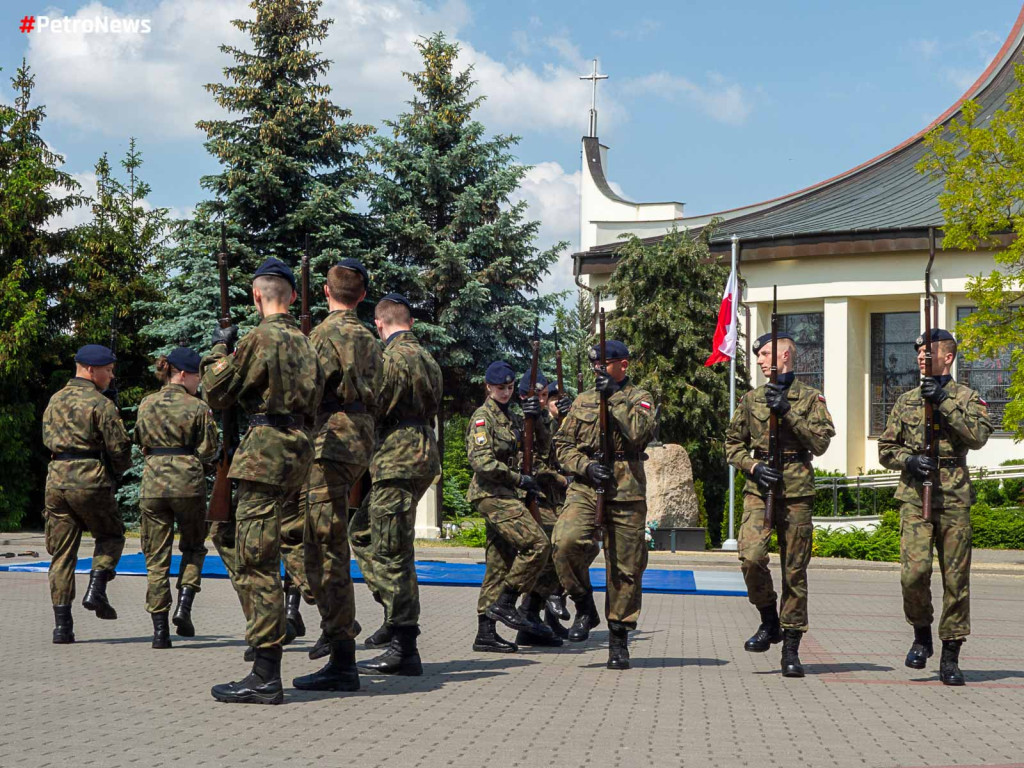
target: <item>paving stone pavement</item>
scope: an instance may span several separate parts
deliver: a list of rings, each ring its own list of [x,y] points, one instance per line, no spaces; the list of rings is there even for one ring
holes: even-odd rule
[[[218,705],[209,695],[210,685],[245,676],[242,614],[227,580],[207,580],[195,604],[196,639],[174,638],[173,650],[150,649],[151,622],[143,609],[145,578],[123,576],[110,584],[109,594],[121,617],[116,622],[101,622],[79,605],[87,577],[79,577],[75,614],[76,645],[51,645],[52,618],[45,575],[0,573],[0,680],[4,681],[0,737],[0,766],[202,766],[355,765],[361,768],[595,766],[606,768],[669,766],[740,768],[747,766],[1024,766],[1024,577],[981,573],[973,579],[974,634],[963,650],[968,687],[953,690],[936,682],[937,655],[922,673],[902,666],[911,632],[902,619],[898,576],[892,572],[817,571],[811,577],[811,628],[801,651],[809,677],[791,681],[778,675],[779,647],[764,655],[745,654],[741,643],[754,630],[757,614],[743,597],[648,595],[632,645],[633,669],[625,673],[605,670],[607,633],[603,624],[586,644],[500,655],[477,654],[470,649],[475,627],[475,588],[424,587],[422,652],[426,674],[420,678],[364,677],[358,694],[311,693],[288,688],[285,707]],[[305,655],[315,637],[309,636],[285,650],[285,683],[320,666]],[[381,613],[363,585],[357,585],[359,616],[367,634],[377,626]],[[315,609],[303,608],[312,635]],[[359,649],[361,660],[375,652]]]

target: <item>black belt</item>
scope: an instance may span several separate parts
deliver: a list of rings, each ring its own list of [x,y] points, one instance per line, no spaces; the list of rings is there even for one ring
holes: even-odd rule
[[[302,428],[305,424],[305,415],[301,413],[294,413],[292,414],[255,414],[249,417],[248,421],[250,426],[269,426],[277,428]]]
[[[183,447],[151,447],[142,449],[145,456],[194,456],[196,452],[192,449]]]
[[[342,403],[334,402],[329,403],[322,403],[319,410],[319,414],[332,414],[340,412],[351,413],[366,413],[368,408],[361,402]]]
[[[783,463],[806,463],[812,460],[810,451],[804,450],[798,451],[783,451],[781,455]],[[760,461],[770,461],[771,459],[767,451],[759,449],[754,450],[754,458]]]
[[[960,457],[946,457],[937,459],[939,468],[953,468],[960,467],[967,468],[967,459],[965,455]]]
[[[75,451],[55,453],[51,455],[52,460],[61,461],[93,459],[98,460],[102,459],[102,452],[98,450],[92,450],[90,451]]]

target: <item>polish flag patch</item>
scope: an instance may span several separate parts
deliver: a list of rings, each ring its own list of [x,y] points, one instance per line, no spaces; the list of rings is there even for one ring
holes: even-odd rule
[[[640,401],[639,405],[644,408],[648,410],[649,410],[653,407],[652,406],[649,402],[645,401]]]
[[[987,401],[979,397],[979,402],[983,405],[987,407],[988,405]]]
[[[824,403],[826,402],[826,398],[822,395],[820,393],[817,397],[820,402]]]
[[[482,419],[476,421],[474,425],[478,427],[485,426],[486,421]]]

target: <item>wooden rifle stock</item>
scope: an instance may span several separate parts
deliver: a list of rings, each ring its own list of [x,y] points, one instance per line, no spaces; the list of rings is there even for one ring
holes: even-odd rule
[[[774,411],[770,411],[769,424],[768,459],[768,466],[778,472],[782,469],[779,435],[779,420]],[[771,363],[769,380],[771,384],[777,384],[778,377],[777,364],[778,323],[777,302],[777,286],[773,286],[773,303],[771,319]],[[765,527],[772,527],[777,500],[777,482],[769,488],[766,500],[764,518]]]
[[[221,413],[222,445],[206,519],[211,522],[226,522],[232,520],[232,488],[229,476],[231,461],[232,449],[237,436],[237,415],[234,407],[224,409]],[[217,255],[220,289],[220,313],[219,324],[222,329],[232,325],[229,306],[228,259],[225,226],[221,224],[221,251]],[[229,354],[234,351],[233,347],[228,349]]]
[[[523,474],[533,476],[533,455],[536,421],[535,417],[526,416],[524,427],[523,464]],[[536,397],[536,385],[539,362],[539,328],[535,326],[534,336],[531,343],[532,347],[532,356],[529,377],[529,386],[527,397]],[[529,493],[527,505],[531,515],[539,525],[541,521],[537,499],[534,493]]]
[[[925,321],[924,344],[925,378],[933,377],[933,359],[931,338],[932,334],[932,309],[933,297],[931,292],[930,277],[932,265],[935,257],[935,241],[934,228],[928,229],[929,248],[929,260],[925,272],[925,305],[924,309]],[[938,459],[938,443],[937,438],[938,426],[932,401],[924,398],[926,455],[933,459]],[[922,484],[922,514],[924,520],[930,520],[933,501],[933,478],[931,472]]]

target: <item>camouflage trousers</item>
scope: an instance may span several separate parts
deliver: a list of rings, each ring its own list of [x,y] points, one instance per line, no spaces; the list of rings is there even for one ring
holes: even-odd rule
[[[52,605],[70,605],[75,596],[75,570],[78,550],[83,532],[88,530],[94,538],[92,569],[114,571],[123,551],[125,542],[123,521],[114,496],[114,488],[88,489],[84,490],[47,488],[44,499],[45,537],[46,552],[52,557],[48,574]]]
[[[496,602],[506,587],[522,594],[531,592],[541,574],[550,561],[551,547],[549,537],[540,524],[536,522],[522,501],[512,498],[487,497],[473,502],[474,509],[484,517],[486,530],[485,572],[478,599],[477,612],[481,614]]]
[[[932,509],[930,521],[924,520],[921,508],[905,502],[901,508],[901,581],[905,617],[912,626],[931,626],[934,616],[931,588],[933,544],[937,551],[943,584],[943,606],[938,632],[941,641],[965,639],[970,633],[969,580],[970,576],[972,531],[969,509]]]
[[[306,603],[312,604],[314,600],[306,574],[304,548],[304,534],[306,527],[305,506],[299,498],[305,487],[305,479],[301,490],[297,491],[287,499],[282,510],[281,523],[281,558],[284,568],[284,588],[294,585],[298,587]]]
[[[183,497],[179,498],[140,498],[141,520],[141,547],[146,559],[147,581],[146,610],[151,613],[168,612],[172,602],[169,579],[175,520],[178,524],[181,559],[176,589],[188,586],[200,592],[202,566],[207,552],[205,541],[208,525],[205,519],[206,503],[203,497]]]
[[[237,575],[238,571],[236,542],[237,524],[235,520],[214,522],[210,524],[210,538],[223,562],[228,573],[230,582],[238,597],[245,617],[248,622],[248,604],[243,598],[238,586]]]
[[[321,630],[330,639],[354,639],[356,634],[354,589],[350,569],[350,549],[348,535],[349,520],[348,497],[351,486],[358,481],[365,470],[364,466],[318,460],[314,461],[307,487],[300,493],[299,506],[305,510],[304,563],[306,579],[321,616]]]
[[[812,514],[813,496],[780,500],[781,517],[773,522],[779,544],[779,556],[782,574],[782,597],[779,611],[782,628],[808,631],[808,602],[807,569],[812,551]],[[749,601],[759,608],[774,604],[778,599],[769,568],[769,545],[772,529],[764,526],[765,500],[753,494],[745,494],[743,512],[738,539],[738,552]]]
[[[414,561],[415,518],[417,505],[432,483],[433,477],[420,478],[376,480],[350,523],[349,540],[365,580],[375,598],[383,605],[387,624],[391,626],[414,626],[418,624],[420,609],[418,587]]]
[[[605,555],[607,589],[605,603],[606,620],[635,630],[642,604],[642,579],[648,559],[645,531],[647,508],[646,501],[620,502],[610,501],[605,506],[603,543]],[[570,485],[565,503],[553,533],[553,558],[559,580],[571,597],[578,599],[592,592],[589,569],[597,554],[595,535],[596,494],[588,488],[583,490]]]

